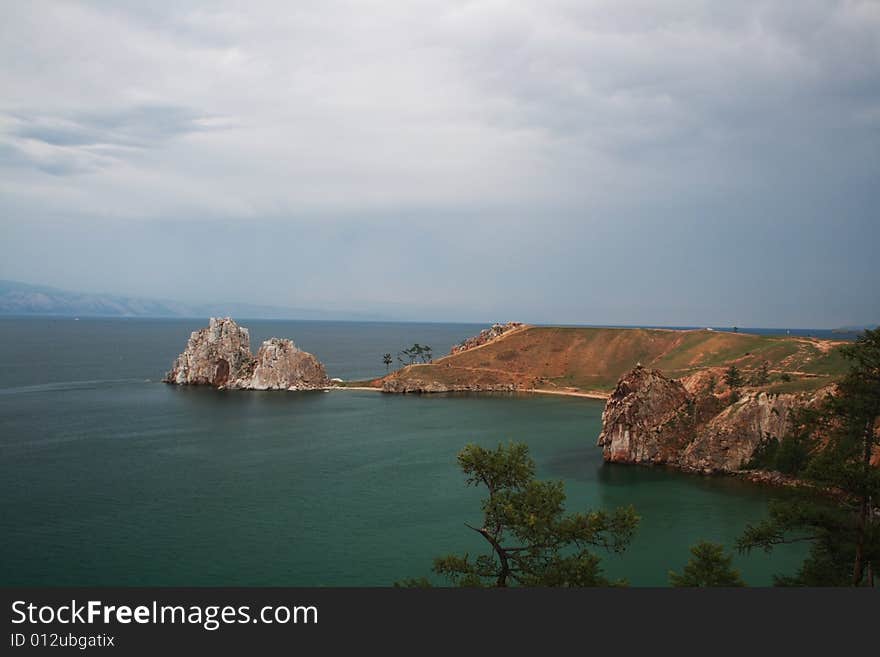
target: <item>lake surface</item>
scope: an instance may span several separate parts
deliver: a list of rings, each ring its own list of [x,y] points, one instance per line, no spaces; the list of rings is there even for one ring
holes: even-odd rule
[[[706,478],[663,470],[604,464],[596,444],[603,401],[538,395],[478,395],[396,396],[357,391],[300,393],[228,391],[167,386],[158,382],[193,330],[207,324],[202,320],[0,318],[0,585],[389,585],[402,577],[428,575],[434,555],[483,550],[481,539],[463,525],[478,520],[482,490],[466,488],[454,459],[468,441],[491,447],[508,439],[528,442],[542,478],[564,479],[571,510],[633,504],[643,519],[635,541],[624,557],[604,557],[605,572],[638,585],[665,585],[669,568],[680,569],[688,557],[688,547],[702,538],[731,545],[747,523],[764,518],[767,498],[781,492],[726,478]],[[436,355],[483,327],[478,325],[269,321],[242,321],[251,331],[253,351],[267,336],[289,337],[325,362],[330,377],[364,378],[384,373],[381,356],[417,342],[433,345]],[[770,584],[772,572],[793,572],[804,552],[794,547],[767,556],[761,553],[735,559],[748,584]]]

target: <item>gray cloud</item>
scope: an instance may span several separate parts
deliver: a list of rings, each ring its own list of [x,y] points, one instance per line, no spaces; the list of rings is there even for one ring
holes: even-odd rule
[[[110,111],[98,109],[92,112],[45,114],[36,109],[0,115],[0,125],[6,125],[3,147],[6,157],[0,152],[0,163],[15,166],[31,166],[53,175],[84,173],[111,166],[124,158],[137,156],[140,150],[161,147],[165,141],[221,127],[225,124],[224,118],[203,116],[187,108],[163,105],[142,105]]]
[[[18,137],[33,139],[60,146],[95,146],[103,144],[125,146],[148,147],[156,145],[164,140],[205,129],[210,124],[209,119],[183,107],[145,105],[117,111],[75,115],[70,117],[54,116],[42,116],[37,112],[14,116],[20,126],[15,132]]]
[[[0,276],[94,290],[195,299],[220,283],[261,303],[309,304],[425,306],[425,293],[455,318],[651,323],[828,324],[875,321],[880,312],[877,275],[867,266],[880,235],[875,213],[880,193],[880,4],[866,0],[820,0],[513,2],[354,2],[326,0],[295,2],[124,2],[14,3],[0,26],[0,140],[0,227],[4,232]],[[211,283],[184,282],[149,267],[159,261],[212,275]],[[96,235],[118,237],[97,255],[88,250]],[[50,228],[68,236],[61,244],[45,243]],[[131,270],[108,279],[107,268]],[[200,233],[211,248],[197,248]]]

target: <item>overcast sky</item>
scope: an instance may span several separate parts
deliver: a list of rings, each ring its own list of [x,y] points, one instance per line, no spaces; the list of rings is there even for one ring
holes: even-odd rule
[[[78,290],[199,301],[233,300],[276,305],[379,312],[406,319],[686,325],[825,327],[880,321],[880,1],[485,1],[103,2],[3,2],[0,23],[0,277]]]

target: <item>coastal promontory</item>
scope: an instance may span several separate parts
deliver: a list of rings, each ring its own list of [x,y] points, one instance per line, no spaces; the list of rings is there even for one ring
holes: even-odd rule
[[[646,465],[664,465],[700,473],[739,472],[768,441],[781,441],[790,433],[793,414],[816,403],[830,393],[846,370],[840,351],[843,342],[805,336],[761,335],[724,331],[581,327],[538,327],[511,323],[495,325],[451,350],[450,354],[430,363],[409,365],[371,383],[386,392],[410,393],[522,391],[597,397],[607,399],[599,442],[605,461]],[[725,382],[732,369],[742,381],[733,386]]]
[[[639,363],[662,372],[667,377],[685,382],[714,379],[720,382],[727,368],[734,364],[748,378],[755,378],[766,369],[766,381],[760,388],[769,393],[814,391],[833,383],[845,370],[838,348],[844,341],[819,339],[805,336],[761,335],[720,331],[625,328],[532,326],[512,322],[494,326],[454,347],[449,354],[430,362],[407,365],[369,384],[388,392],[425,393],[464,391],[535,391],[594,396],[608,399],[623,376]]]
[[[255,358],[251,351],[249,331],[230,318],[210,318],[208,327],[192,332],[184,351],[177,358],[163,380],[167,383],[179,385],[205,385],[226,389],[257,390],[312,390],[325,388],[330,384],[324,366],[314,355],[301,350],[289,339],[271,338],[262,343]]]

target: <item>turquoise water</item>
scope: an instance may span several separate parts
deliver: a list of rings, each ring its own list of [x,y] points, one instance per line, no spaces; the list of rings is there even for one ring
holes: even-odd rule
[[[245,392],[171,387],[157,382],[192,330],[205,322],[197,320],[94,320],[0,319],[0,585],[388,585],[403,577],[428,574],[433,555],[482,549],[479,538],[463,526],[479,519],[480,490],[465,488],[454,457],[467,441],[490,446],[509,439],[528,442],[542,477],[565,479],[570,509],[634,504],[644,521],[628,554],[604,559],[607,572],[638,585],[666,584],[668,570],[683,565],[689,545],[702,538],[731,543],[746,524],[764,516],[768,496],[782,493],[733,480],[704,478],[662,470],[604,464],[595,443],[603,404],[599,401],[549,396],[503,395],[393,396],[357,391],[302,393]],[[272,334],[292,338],[327,362],[329,375],[356,378],[381,373],[381,354],[415,342],[432,344],[438,354],[478,328],[466,325],[372,324],[317,322],[247,322],[255,342]],[[769,584],[772,572],[792,571],[801,555],[799,549],[735,559],[749,584]]]

